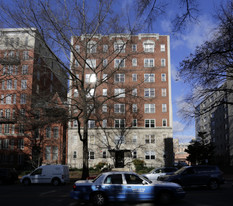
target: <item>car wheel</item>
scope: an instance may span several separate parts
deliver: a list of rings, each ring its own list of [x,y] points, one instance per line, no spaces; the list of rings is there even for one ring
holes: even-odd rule
[[[212,181],[211,179],[208,185],[208,186],[211,190],[215,190],[219,188],[219,184],[218,181],[213,179]]]
[[[165,205],[171,203],[172,199],[172,194],[171,193],[167,191],[164,191],[160,193],[158,198],[158,202],[163,205]]]
[[[23,180],[23,184],[26,186],[30,185],[31,183],[30,179],[26,178]]]
[[[52,181],[52,185],[56,186],[60,185],[60,180],[58,178],[54,178]]]
[[[102,206],[106,204],[106,200],[105,196],[101,193],[97,193],[92,196],[92,201],[94,205],[98,206]]]

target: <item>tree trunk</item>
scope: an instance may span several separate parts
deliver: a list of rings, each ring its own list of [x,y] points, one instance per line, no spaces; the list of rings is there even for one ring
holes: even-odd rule
[[[88,158],[88,130],[87,125],[84,126],[83,137],[83,166],[82,175],[81,179],[85,180],[88,176],[89,178],[89,173]]]

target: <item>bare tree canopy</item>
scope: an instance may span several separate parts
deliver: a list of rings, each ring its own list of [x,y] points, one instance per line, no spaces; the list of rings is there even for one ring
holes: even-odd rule
[[[111,95],[106,100],[101,93],[96,96],[97,87],[101,87],[104,84],[114,84],[110,80],[116,72],[121,71],[125,59],[129,59],[136,54],[131,51],[131,53],[123,52],[126,44],[132,46],[131,35],[139,32],[145,31],[146,26],[149,25],[161,15],[166,15],[166,6],[172,1],[144,0],[138,0],[134,5],[137,9],[131,9],[132,3],[128,5],[126,1],[102,0],[14,0],[6,1],[2,0],[0,3],[0,14],[2,26],[13,28],[31,28],[31,30],[36,30],[36,34],[46,47],[51,55],[47,56],[45,54],[44,58],[50,58],[57,62],[69,75],[70,84],[68,90],[72,91],[68,97],[68,105],[72,111],[69,117],[71,121],[76,120],[78,123],[78,132],[80,140],[83,142],[83,180],[89,175],[88,168],[88,124],[93,117],[93,111],[97,110],[108,100],[112,100],[123,94],[133,92],[133,88],[126,88],[125,91],[121,91],[116,94],[112,91]],[[174,24],[174,30],[178,30],[182,29],[186,22],[196,20],[197,8],[196,10],[195,0],[176,0],[177,5],[180,9],[181,13],[175,17]],[[115,35],[115,41],[122,40],[116,45],[114,45],[114,40],[106,43],[99,36],[109,35],[113,33],[118,34],[124,33],[124,35]],[[101,76],[107,74],[107,78],[103,79],[99,78],[94,84],[86,84],[86,71],[92,71],[92,76],[89,76],[89,83],[93,83],[91,77]],[[106,45],[110,52],[102,51],[96,47]],[[114,68],[110,66],[118,56],[120,60]],[[121,129],[121,123],[119,123],[120,133],[126,132]],[[104,120],[99,116],[94,118],[100,118],[99,121]],[[126,5],[119,6],[119,2]],[[128,127],[132,126],[129,123]],[[104,62],[105,59],[109,60]]]
[[[194,112],[196,106],[204,99],[211,94],[216,91],[223,91],[229,94],[233,92],[232,84],[224,85],[228,80],[228,82],[232,81],[233,75],[232,69],[233,65],[233,3],[230,2],[226,5],[222,5],[217,16],[219,23],[212,36],[212,38],[196,48],[195,52],[189,56],[184,60],[180,63],[179,76],[187,83],[193,88],[193,93],[188,95],[186,98],[186,102],[193,108],[192,112]],[[183,113],[186,117],[192,115],[196,115],[193,113],[187,113],[191,111],[188,111],[183,111]],[[221,102],[223,103],[232,104],[233,102]]]

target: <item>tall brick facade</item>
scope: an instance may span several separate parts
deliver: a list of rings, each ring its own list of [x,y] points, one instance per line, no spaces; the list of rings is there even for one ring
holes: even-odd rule
[[[105,162],[114,167],[133,167],[132,160],[137,159],[144,160],[147,166],[155,167],[173,163],[173,151],[166,151],[167,148],[172,148],[168,144],[173,136],[172,131],[171,77],[170,58],[170,40],[169,36],[154,34],[147,34],[129,35],[113,34],[115,35],[103,36],[100,35],[92,37],[87,36],[73,37],[71,43],[76,50],[71,55],[71,70],[74,75],[70,84],[71,89],[68,95],[71,102],[70,113],[75,119],[69,123],[68,134],[68,164],[72,167],[82,168],[82,143],[79,138],[78,133],[78,123],[75,118],[83,104],[83,90],[78,82],[83,82],[88,90],[89,99],[94,95],[93,102],[85,98],[86,106],[93,104],[95,108],[90,116],[88,133],[89,137],[89,165],[93,167],[100,162]]]
[[[67,89],[65,74],[53,58],[51,54],[40,39],[35,28],[23,29],[0,29],[0,120],[0,166],[4,166],[22,168],[28,164],[32,164],[33,158],[38,164],[45,163],[60,163],[62,159],[61,151],[63,147],[63,133],[64,123],[58,122],[50,122],[47,118],[49,112],[54,106],[51,107],[51,101],[54,97],[62,105],[62,101],[66,101],[66,87]]]

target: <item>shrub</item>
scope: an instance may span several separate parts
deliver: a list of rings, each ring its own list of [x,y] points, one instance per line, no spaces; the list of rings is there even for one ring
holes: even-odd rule
[[[135,159],[134,161],[133,159],[134,166],[135,164],[136,172],[140,172],[139,171],[144,169],[145,167],[144,168],[145,162],[143,160]]]

